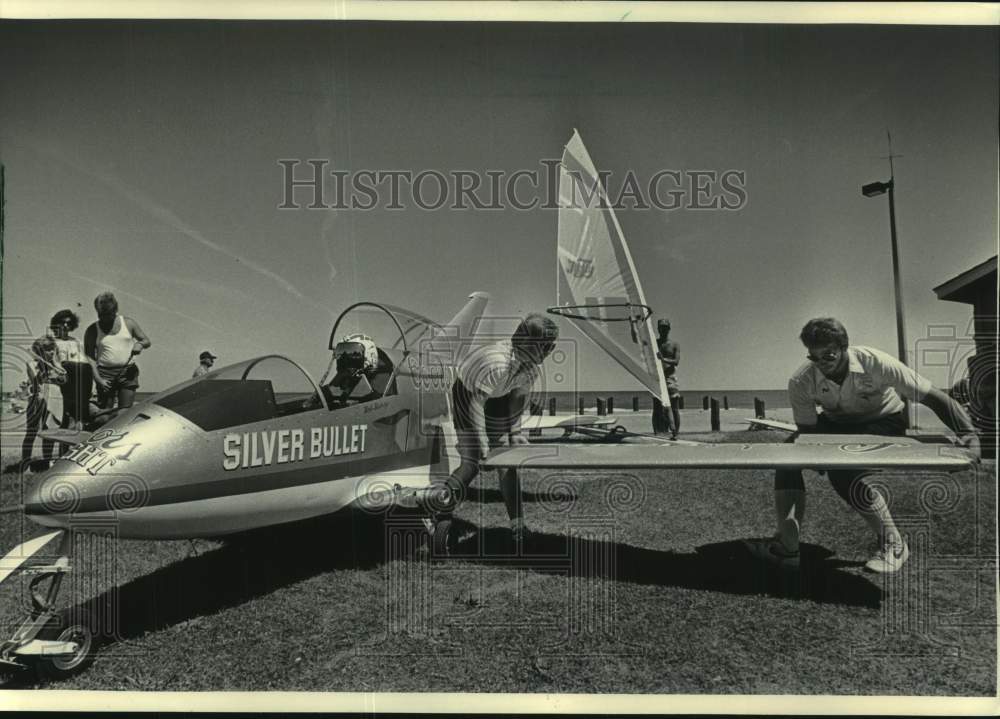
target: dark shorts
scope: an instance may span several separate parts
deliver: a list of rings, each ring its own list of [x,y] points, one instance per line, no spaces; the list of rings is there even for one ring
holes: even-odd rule
[[[905,436],[907,422],[905,414],[901,412],[871,421],[851,423],[833,421],[820,414],[817,423],[817,434],[856,434],[891,436]],[[841,497],[857,508],[863,509],[870,504],[870,498],[866,499],[852,489],[854,483],[870,473],[864,470],[841,469],[824,471],[833,487]],[[775,489],[802,489],[802,469],[780,469],[775,471]],[[786,438],[786,443],[793,443],[799,434],[795,433]]]
[[[90,397],[93,386],[93,371],[91,365],[85,362],[64,362],[62,366],[66,371],[66,382],[60,387],[63,399],[65,413],[75,420],[86,420],[88,416],[88,410]]]
[[[907,425],[905,413],[898,413],[867,422],[850,423],[846,422],[834,422],[821,413],[818,417],[817,432],[823,434],[865,434],[889,436],[905,436]]]
[[[520,402],[512,401],[510,394],[501,397],[487,400],[484,404],[484,411],[487,436],[491,445],[495,445],[503,435],[510,432],[515,414],[520,415],[522,408]],[[460,380],[456,380],[453,386],[452,395],[454,415],[454,422],[460,453],[464,449],[462,445],[476,447],[476,429],[469,410],[472,394]]]
[[[99,384],[97,388],[98,400],[103,407],[107,398],[116,394],[119,389],[137,390],[139,386],[139,368],[133,363],[124,368],[114,368],[98,367],[100,377],[109,383],[109,388],[105,391]]]
[[[680,396],[681,392],[680,392],[678,383],[675,374],[665,377],[668,396],[672,398]]]

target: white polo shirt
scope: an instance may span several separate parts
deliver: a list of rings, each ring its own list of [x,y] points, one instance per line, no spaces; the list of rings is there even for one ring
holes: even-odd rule
[[[911,401],[919,401],[933,388],[931,383],[895,358],[880,350],[864,346],[851,346],[847,349],[848,371],[843,383],[839,385],[825,377],[813,363],[806,363],[794,373],[788,384],[788,392],[795,423],[801,426],[816,425],[818,420],[817,406],[822,407],[825,416],[834,422],[853,423],[868,422],[900,412],[904,409],[903,397]]]
[[[489,398],[501,397],[519,388],[529,392],[540,373],[540,367],[531,363],[523,365],[515,357],[511,341],[507,340],[475,349],[463,360],[458,369],[458,377],[467,388],[477,390]]]

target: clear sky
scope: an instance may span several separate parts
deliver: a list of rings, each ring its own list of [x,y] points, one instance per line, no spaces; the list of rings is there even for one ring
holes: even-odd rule
[[[142,390],[158,390],[191,376],[201,349],[211,349],[223,364],[266,352],[286,353],[321,375],[332,318],[349,303],[364,299],[394,303],[445,321],[474,289],[493,294],[492,311],[505,318],[555,302],[556,211],[420,209],[404,194],[403,209],[282,210],[282,158],[323,159],[343,171],[534,171],[544,178],[540,160],[557,158],[576,127],[600,169],[610,171],[612,196],[629,170],[644,183],[661,170],[744,171],[747,203],[738,210],[623,209],[618,212],[651,307],[671,319],[682,349],[681,386],[693,389],[780,388],[804,358],[797,331],[813,315],[835,315],[847,325],[853,341],[895,351],[887,200],[862,198],[860,185],[889,177],[885,128],[893,131],[902,281],[910,346],[947,325],[966,336],[972,308],[937,300],[931,289],[997,252],[998,28],[811,26],[322,23],[5,23],[0,37],[0,159],[6,167],[6,232],[3,265],[3,308],[7,333],[22,316],[37,335],[55,310],[76,307],[86,325],[93,320],[92,298],[104,288],[116,291],[123,313],[138,320],[154,344],[140,359]],[[574,329],[564,329],[581,343],[577,359],[583,389],[636,387]],[[948,382],[947,367],[923,368],[936,384]],[[5,356],[5,388],[18,374]]]

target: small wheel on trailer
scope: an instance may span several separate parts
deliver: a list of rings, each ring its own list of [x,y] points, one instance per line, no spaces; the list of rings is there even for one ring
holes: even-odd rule
[[[99,641],[91,623],[86,617],[71,617],[69,612],[64,610],[55,616],[51,622],[39,633],[38,639],[71,642],[77,644],[77,649],[73,654],[45,656],[38,657],[35,661],[40,673],[51,679],[64,679],[85,669],[94,661]]]
[[[449,556],[454,548],[455,542],[452,532],[452,517],[442,517],[435,521],[432,533],[432,556],[436,558]]]

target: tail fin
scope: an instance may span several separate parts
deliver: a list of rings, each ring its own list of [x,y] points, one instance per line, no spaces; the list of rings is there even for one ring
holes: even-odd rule
[[[468,301],[458,313],[436,333],[423,350],[430,351],[442,364],[456,369],[470,346],[474,331],[485,310],[490,299],[490,294],[483,292],[473,292],[469,297]]]
[[[435,329],[434,335],[420,350],[421,355],[425,355],[425,361],[441,367],[448,387],[452,385],[457,375],[458,366],[471,347],[474,334],[490,299],[490,294],[483,292],[473,292],[463,307],[447,324]],[[459,466],[461,459],[458,454],[456,436],[453,422],[449,419],[441,423],[442,433],[438,440],[442,442],[439,473],[450,474]],[[453,416],[454,409],[451,405],[451,391],[445,391],[444,395],[449,417]]]

